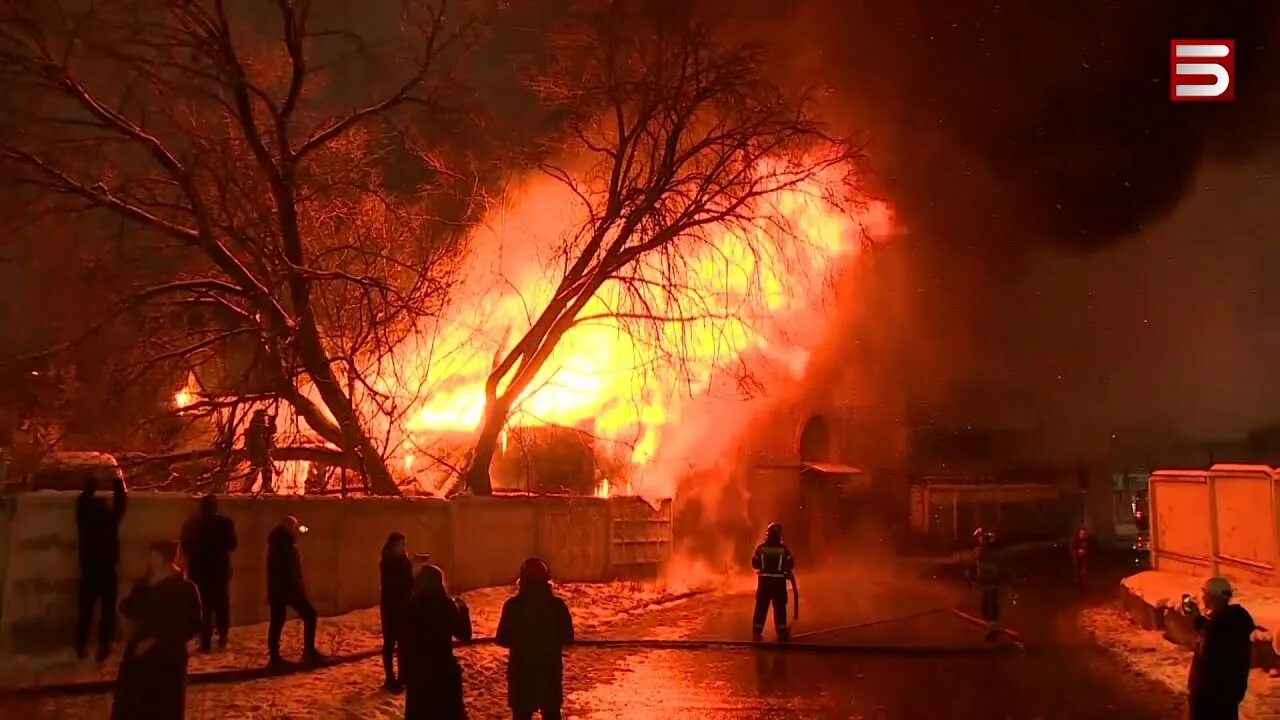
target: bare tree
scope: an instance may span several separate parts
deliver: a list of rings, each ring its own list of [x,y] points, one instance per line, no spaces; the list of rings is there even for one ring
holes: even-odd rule
[[[477,4],[446,14],[446,1],[242,0],[100,0],[96,2],[4,0],[0,8],[0,80],[10,101],[0,113],[0,160],[16,182],[42,190],[50,212],[78,213],[91,229],[120,222],[126,242],[150,247],[154,259],[134,275],[149,280],[131,287],[90,330],[126,313],[146,315],[136,382],[159,366],[214,375],[211,390],[183,412],[221,412],[253,402],[282,401],[340,461],[364,473],[377,494],[398,492],[386,462],[392,429],[409,406],[386,387],[391,350],[445,302],[458,224],[470,215],[474,175],[435,141],[467,118],[457,108],[456,70],[474,34]]]
[[[814,117],[810,92],[788,92],[768,78],[763,50],[718,36],[692,3],[648,3],[621,0],[597,4],[562,34],[554,55],[561,68],[540,79],[536,87],[557,107],[570,108],[556,161],[541,162],[539,171],[570,188],[586,220],[562,238],[551,298],[533,313],[529,328],[498,356],[485,384],[486,411],[464,478],[471,493],[491,493],[489,470],[503,426],[565,334],[577,325],[599,318],[582,313],[593,299],[607,294],[611,313],[633,325],[679,323],[698,311],[697,289],[678,286],[693,257],[726,230],[742,230],[751,238],[765,221],[773,248],[755,247],[754,252],[783,252],[798,234],[769,211],[779,192],[791,190],[829,194],[827,202],[855,201],[859,153],[851,143],[830,136]]]

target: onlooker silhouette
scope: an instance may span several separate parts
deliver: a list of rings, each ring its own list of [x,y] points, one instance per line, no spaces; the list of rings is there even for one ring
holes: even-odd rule
[[[219,648],[226,647],[229,627],[229,585],[231,577],[231,554],[238,546],[234,523],[224,515],[219,514],[216,495],[210,494],[201,499],[199,512],[191,517],[183,527],[181,543],[186,557],[188,575],[201,592],[202,608],[201,649],[208,652],[211,648],[213,634],[216,626]]]
[[[315,664],[322,663],[326,658],[316,650],[317,613],[307,598],[303,581],[301,560],[297,546],[297,538],[302,532],[302,527],[296,517],[287,515],[268,537],[267,577],[270,612],[268,636],[269,663],[274,666],[284,664],[280,651],[280,639],[286,619],[288,609],[292,608],[304,622],[304,641],[303,660]]]
[[[120,606],[121,613],[131,622],[132,630],[119,670],[114,692],[112,716],[115,720],[159,720],[180,719],[184,716],[186,675],[188,658],[186,645],[199,632],[201,625],[200,599],[196,585],[183,578],[176,564],[179,542],[163,541],[151,545],[147,577],[136,585]]]
[[[1256,626],[1250,614],[1240,605],[1232,604],[1233,588],[1225,578],[1215,577],[1205,583],[1202,590],[1202,599],[1208,614],[1202,614],[1199,606],[1193,602],[1185,603],[1199,637],[1188,680],[1190,720],[1236,720],[1240,705],[1246,695],[1252,655],[1252,634]]]
[[[95,605],[101,608],[97,657],[100,662],[108,657],[116,628],[116,601],[118,588],[119,538],[119,525],[125,513],[127,502],[127,492],[123,478],[118,476],[113,479],[113,501],[110,509],[104,500],[96,495],[98,484],[97,478],[87,478],[76,504],[76,521],[78,533],[79,557],[78,621],[76,631],[76,649],[78,658],[84,658]]]
[[[399,532],[392,532],[382,548],[380,566],[381,586],[379,607],[383,642],[382,654],[385,677],[384,688],[393,691],[398,691],[404,686],[395,673],[395,661],[399,658],[401,675],[403,675],[403,636],[413,592],[414,582],[412,565],[406,551],[405,536]]]
[[[566,604],[552,592],[550,572],[546,562],[539,558],[529,558],[521,566],[517,593],[504,604],[497,631],[496,644],[509,649],[508,674],[508,704],[516,720],[528,720],[539,710],[543,720],[560,720],[563,701],[563,649],[575,640],[572,620]]]
[[[466,717],[463,695],[461,668],[453,654],[453,638],[466,642],[473,638],[469,611],[462,599],[449,597],[442,570],[434,565],[425,565],[415,579],[413,594],[401,640],[403,644],[402,678],[406,687],[405,720],[461,720]]]

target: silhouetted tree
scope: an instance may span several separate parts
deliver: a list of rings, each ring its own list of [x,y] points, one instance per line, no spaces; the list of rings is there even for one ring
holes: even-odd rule
[[[550,299],[533,309],[530,326],[499,353],[485,386],[486,411],[463,478],[471,493],[491,493],[490,466],[505,422],[566,333],[577,325],[600,318],[582,311],[599,294],[609,295],[610,315],[638,326],[686,322],[698,310],[698,289],[679,286],[697,252],[711,243],[715,234],[737,230],[753,238],[766,222],[768,241],[783,247],[797,235],[768,210],[779,191],[806,189],[818,179],[831,202],[855,198],[857,150],[849,143],[829,135],[813,115],[808,91],[789,92],[769,79],[762,51],[718,35],[695,3],[621,1],[588,3],[557,35],[552,54],[558,69],[537,79],[536,86],[548,102],[568,114],[563,133],[556,138],[559,160],[539,163],[540,172],[570,188],[585,222],[563,234],[561,244],[546,254],[555,273]]]
[[[151,260],[136,276],[152,281],[127,288],[88,328],[89,333],[125,314],[146,317],[138,340],[135,382],[159,366],[211,376],[208,391],[181,409],[185,414],[241,412],[246,403],[282,401],[338,462],[363,471],[376,493],[398,492],[386,462],[392,431],[412,403],[388,387],[395,378],[393,348],[443,305],[452,275],[456,225],[470,216],[475,179],[468,165],[438,140],[470,120],[459,108],[455,69],[471,44],[482,2],[446,10],[446,2],[306,0],[104,0],[93,2],[6,0],[0,7],[0,78],[8,101],[0,112],[0,162],[17,183],[41,191],[41,212],[78,213],[89,226],[123,221],[122,242],[149,249]]]

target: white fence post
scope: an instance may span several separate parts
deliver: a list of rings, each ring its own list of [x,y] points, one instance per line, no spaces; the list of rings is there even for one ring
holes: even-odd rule
[[[1151,561],[1151,569],[1160,570],[1159,555],[1158,534],[1158,519],[1155,510],[1157,506],[1157,489],[1159,485],[1158,477],[1153,473],[1148,476],[1147,499],[1147,506],[1144,511],[1146,515],[1148,524],[1148,544]]]
[[[1219,530],[1216,489],[1216,473],[1212,469],[1206,473],[1206,481],[1209,498],[1209,520],[1211,547],[1211,576],[1216,577],[1220,575],[1219,560]]]

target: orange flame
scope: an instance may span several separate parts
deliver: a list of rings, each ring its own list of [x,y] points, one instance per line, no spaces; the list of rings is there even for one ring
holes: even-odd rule
[[[555,424],[584,430],[597,439],[596,450],[629,463],[634,471],[624,484],[647,496],[671,493],[677,473],[695,461],[684,450],[690,442],[666,443],[672,429],[694,415],[713,418],[715,434],[729,433],[746,422],[741,413],[698,411],[696,405],[727,378],[726,370],[743,363],[770,364],[792,379],[803,375],[820,332],[825,281],[849,265],[863,248],[863,234],[883,238],[893,225],[888,206],[872,202],[853,217],[823,200],[817,181],[774,194],[765,217],[748,230],[722,228],[675,263],[644,262],[635,274],[660,290],[643,291],[645,311],[671,320],[637,323],[616,312],[627,303],[621,283],[606,284],[581,313],[585,320],[566,333],[544,367],[517,402],[507,427]],[[474,260],[461,287],[474,294],[457,298],[452,313],[401,350],[397,376],[378,378],[375,389],[392,393],[413,386],[426,400],[415,408],[405,426],[400,458],[406,471],[414,470],[413,448],[473,433],[484,415],[484,383],[495,360],[529,327],[552,293],[562,258],[553,256],[564,228],[573,226],[574,197],[556,182],[531,183],[473,236]],[[797,242],[784,244],[770,243],[770,234],[784,223]],[[418,478],[438,490],[444,478],[426,479]],[[595,494],[608,497],[610,486],[606,479]]]
[[[178,410],[183,410],[195,404],[199,399],[198,395],[200,388],[193,373],[188,373],[184,386],[174,395],[173,401],[174,407]]]

